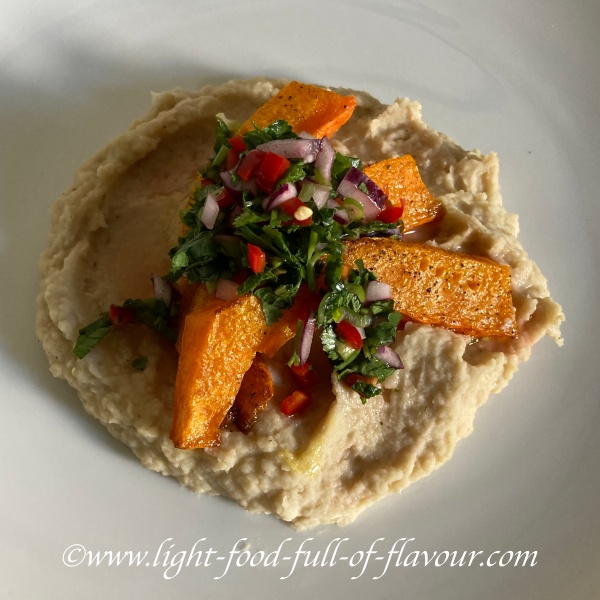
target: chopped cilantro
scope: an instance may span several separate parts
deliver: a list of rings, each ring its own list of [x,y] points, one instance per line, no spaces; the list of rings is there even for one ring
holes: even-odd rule
[[[111,330],[113,325],[107,313],[102,313],[98,319],[79,330],[79,334],[73,352],[80,359],[87,355]]]
[[[175,306],[167,307],[163,300],[155,298],[147,299],[127,299],[122,306],[113,308],[130,310],[132,315],[131,322],[143,323],[171,342],[175,342],[179,333],[171,323],[177,312]],[[86,355],[115,327],[123,326],[111,320],[110,314],[106,311],[96,320],[80,330],[73,352],[78,358],[82,358]]]
[[[264,128],[258,128],[254,123],[254,128],[242,136],[246,145],[250,150],[263,143],[274,140],[294,138],[296,137],[290,125],[285,120],[277,120],[270,125]]]

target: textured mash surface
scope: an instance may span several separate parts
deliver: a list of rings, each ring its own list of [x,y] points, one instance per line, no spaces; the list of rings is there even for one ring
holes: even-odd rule
[[[563,317],[560,307],[550,298],[545,278],[517,241],[518,218],[504,210],[498,189],[498,157],[464,150],[422,122],[419,104],[402,98],[387,107],[363,92],[355,92],[358,106],[351,120],[334,136],[337,148],[362,158],[366,164],[394,155],[412,154],[431,193],[443,202],[446,216],[434,227],[425,226],[419,237],[441,247],[486,256],[511,268],[513,297],[521,335],[513,341],[471,344],[469,338],[441,329],[409,324],[395,342],[406,369],[387,379],[385,393],[363,405],[357,395],[338,383],[320,388],[311,411],[301,419],[282,416],[275,398],[248,434],[224,431],[219,448],[187,451],[175,449],[169,438],[177,358],[174,350],[142,326],[132,326],[111,334],[82,361],[71,353],[78,331],[112,303],[151,295],[150,273],[168,270],[168,249],[174,245],[180,229],[178,213],[195,178],[196,169],[211,152],[214,136],[214,117],[218,112],[241,122],[286,83],[282,80],[256,80],[231,82],[193,92],[175,90],[155,95],[149,113],[78,170],[72,185],[53,206],[49,247],[42,257],[37,332],[48,355],[51,372],[77,389],[85,409],[132,449],[144,466],[174,477],[195,491],[230,496],[250,511],[272,513],[300,528],[326,523],[346,524],[381,496],[401,490],[449,459],[457,442],[471,432],[476,409],[506,384],[520,363],[529,357],[532,345],[546,334],[561,343],[559,327]],[[130,362],[141,355],[149,358],[145,371],[136,373]]]

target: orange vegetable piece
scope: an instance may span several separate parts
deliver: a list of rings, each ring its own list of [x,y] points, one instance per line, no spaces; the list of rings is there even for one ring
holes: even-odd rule
[[[237,135],[242,135],[254,128],[253,122],[261,129],[279,119],[286,120],[296,133],[304,131],[318,138],[332,135],[349,120],[357,103],[354,96],[344,96],[317,86],[292,81],[258,109],[238,130]]]
[[[267,405],[274,393],[274,388],[273,381],[265,360],[261,354],[257,354],[249,369],[244,376],[232,410],[233,412],[233,420],[241,431],[246,432],[250,429],[256,420],[259,414]]]
[[[349,269],[357,259],[362,259],[365,267],[391,286],[395,307],[405,318],[417,322],[445,327],[456,332],[477,337],[492,336],[517,336],[517,328],[512,300],[510,268],[485,258],[448,251],[430,246],[385,238],[363,238],[349,244],[344,259],[344,268]]]
[[[409,154],[404,156],[386,159],[365,168],[364,172],[370,178],[387,194],[389,206],[404,206],[402,217],[406,231],[436,219],[441,214],[442,204],[432,196],[422,180],[414,158]]]
[[[272,357],[286,342],[294,338],[296,334],[297,324],[299,319],[305,320],[308,316],[311,310],[315,310],[318,306],[320,299],[311,293],[306,285],[301,285],[290,309],[283,311],[282,317],[268,328],[267,332],[259,348],[259,352],[263,353],[268,357]]]
[[[186,316],[190,313],[205,308],[209,302],[216,299],[214,295],[210,293],[204,283],[189,283],[187,279],[182,278],[176,283],[176,288],[181,295],[179,306],[179,320],[180,326],[178,339],[176,343],[176,350],[180,353],[185,320]]]
[[[300,390],[295,390],[292,394],[283,400],[281,406],[281,412],[287,416],[293,416],[308,406],[311,402],[311,398],[309,394]]]
[[[177,448],[186,449],[215,446],[220,443],[220,427],[240,388],[243,377],[250,367],[266,330],[266,325],[259,301],[254,295],[247,295],[228,303],[220,300],[211,301],[205,308],[190,313],[186,316],[181,342],[181,350],[175,384],[174,403],[174,417],[171,432],[171,438]]]
[[[283,314],[282,318],[270,327],[266,324],[260,300],[255,296],[250,294],[228,302],[217,299],[207,291],[206,286],[201,284],[196,287],[195,293],[184,319],[178,342],[180,354],[175,386],[175,404],[171,437],[176,447],[184,449],[217,446],[220,442],[219,430],[241,387],[243,378],[253,363],[257,351],[271,357],[289,340],[295,336],[298,319],[303,318],[308,301],[309,290],[301,288],[292,307]]]

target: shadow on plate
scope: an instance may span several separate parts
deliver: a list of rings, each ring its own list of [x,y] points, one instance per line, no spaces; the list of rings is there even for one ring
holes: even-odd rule
[[[100,423],[86,415],[77,398],[76,392],[50,375],[45,355],[35,335],[36,298],[39,290],[38,271],[39,255],[46,246],[49,227],[49,209],[54,200],[66,188],[79,165],[128,127],[131,121],[143,115],[150,106],[150,92],[179,87],[197,89],[207,84],[217,84],[242,76],[237,73],[227,73],[199,64],[185,64],[141,70],[139,65],[119,64],[94,55],[86,48],[64,47],[56,80],[11,71],[10,56],[0,62],[0,75],[3,91],[0,129],[4,133],[0,166],[0,269],[2,275],[2,318],[0,322],[0,337],[4,362],[15,377],[32,383],[41,390],[38,401],[53,399],[57,409],[68,414],[71,426],[81,427],[85,435],[121,454],[133,457],[127,448],[111,436]]]

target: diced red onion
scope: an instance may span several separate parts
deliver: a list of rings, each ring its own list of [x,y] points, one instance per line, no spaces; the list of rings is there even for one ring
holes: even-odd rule
[[[153,285],[154,293],[155,298],[164,302],[167,307],[169,307],[171,303],[172,299],[172,289],[170,284],[161,276],[157,274],[153,273],[151,277]]]
[[[297,189],[293,183],[289,183],[289,182],[284,184],[278,189],[271,194],[268,198],[266,204],[265,209],[270,211],[274,209],[290,199],[297,196]]]
[[[325,185],[314,184],[314,189],[312,197],[318,209],[322,209],[330,198],[330,190],[331,188]]]
[[[218,279],[217,285],[215,294],[216,298],[226,301],[230,301],[238,297],[238,285],[234,281],[226,279]]]
[[[249,181],[260,166],[265,154],[263,151],[256,149],[252,149],[245,154],[235,169],[239,177],[244,181]]]
[[[253,178],[246,182],[242,180],[240,180],[234,183],[232,177],[233,171],[222,171],[220,174],[221,179],[226,189],[233,193],[239,193],[245,190],[250,191],[254,196],[258,195],[258,190],[255,179]]]
[[[380,210],[384,210],[386,206],[387,196],[379,186],[363,172],[352,166],[348,171],[345,177],[349,181],[358,187],[362,184],[364,184],[367,190],[367,195]]]
[[[380,346],[375,353],[375,357],[379,358],[381,360],[388,366],[397,369],[403,369],[404,367],[402,362],[399,356],[393,349],[388,346]]]
[[[350,219],[348,214],[346,210],[339,208],[334,211],[333,217],[337,222],[342,224],[346,224],[350,222]]]
[[[378,207],[372,199],[365,193],[357,187],[357,185],[351,182],[347,175],[339,184],[337,192],[341,196],[353,198],[363,205],[364,213],[364,217],[366,221],[374,221],[380,213],[382,209]],[[352,167],[349,172],[352,170]]]
[[[335,158],[335,151],[333,147],[326,136],[321,139],[321,148],[318,153],[315,160],[315,166],[316,170],[321,176],[324,182],[330,183],[332,166]]]
[[[340,209],[340,205],[335,199],[331,198],[329,198],[326,203],[326,207],[330,209],[336,210]]]
[[[219,207],[217,201],[215,197],[212,193],[208,193],[203,207],[202,212],[200,219],[201,221],[207,229],[211,230],[214,226],[219,213]]]
[[[301,131],[297,136],[303,139],[312,139],[312,140],[316,139],[315,136],[305,131]]]
[[[311,312],[302,329],[298,352],[300,365],[301,367],[307,362],[310,352],[316,326],[316,316],[314,312]]]
[[[281,140],[274,140],[258,145],[257,149],[267,152],[272,152],[280,156],[290,159],[301,159],[307,163],[314,162],[321,147],[321,140],[317,139],[285,139]]]
[[[366,291],[365,303],[369,304],[378,301],[388,300],[392,298],[392,290],[390,285],[382,281],[377,280],[373,280],[368,283]]]

